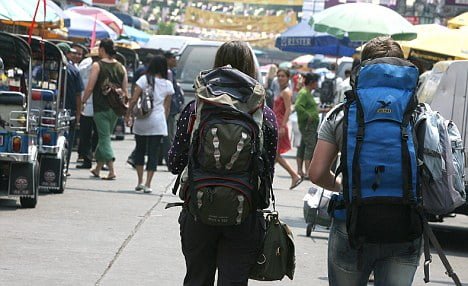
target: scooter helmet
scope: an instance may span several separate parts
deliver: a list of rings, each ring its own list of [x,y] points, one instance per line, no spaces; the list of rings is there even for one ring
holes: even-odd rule
[[[4,71],[4,63],[2,58],[0,56],[0,71]]]

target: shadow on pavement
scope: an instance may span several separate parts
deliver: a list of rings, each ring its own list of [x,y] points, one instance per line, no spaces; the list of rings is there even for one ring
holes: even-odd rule
[[[432,229],[443,249],[446,253],[455,256],[464,257],[468,257],[468,228],[464,227],[447,225],[439,224],[431,224]]]

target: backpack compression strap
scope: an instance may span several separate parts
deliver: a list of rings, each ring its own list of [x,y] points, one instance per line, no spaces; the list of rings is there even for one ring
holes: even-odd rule
[[[440,259],[444,266],[446,270],[446,274],[453,280],[456,286],[462,286],[461,282],[457,275],[454,271],[443,251],[429,224],[424,214],[421,215],[423,221],[424,237],[424,254],[425,258],[424,265],[424,279],[425,283],[429,283],[429,265],[432,261],[432,257],[430,253],[429,244],[429,240],[436,250]]]

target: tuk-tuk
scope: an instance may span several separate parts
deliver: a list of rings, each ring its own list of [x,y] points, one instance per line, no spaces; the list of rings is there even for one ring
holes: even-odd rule
[[[30,45],[32,52],[33,71],[32,76],[32,100],[30,105],[32,110],[36,113],[39,119],[37,136],[38,148],[39,171],[38,184],[40,190],[46,190],[55,193],[63,193],[66,183],[67,165],[66,163],[69,150],[69,145],[66,139],[66,132],[69,132],[70,114],[69,110],[65,109],[65,99],[67,67],[67,60],[59,48],[51,42],[39,38],[33,37],[31,40]]]
[[[0,75],[0,148],[0,196],[19,197],[21,206],[25,208],[35,208],[38,198],[38,180],[39,166],[37,158],[38,154],[37,141],[37,116],[31,109],[32,94],[31,81],[31,59],[32,55],[31,50],[27,42],[19,37],[5,32],[0,32],[0,56],[3,62],[3,66]]]
[[[420,84],[417,95],[420,102],[424,102],[430,104],[431,108],[439,112],[445,118],[453,121],[459,129],[464,145],[464,149],[468,151],[468,87],[467,83],[468,77],[468,60],[456,60],[454,61],[444,61],[438,62],[433,66],[432,70],[421,75]],[[455,213],[465,214],[468,215],[468,203],[454,210]],[[465,174],[468,174],[468,160],[465,160]],[[467,189],[468,182],[465,176],[465,189]]]

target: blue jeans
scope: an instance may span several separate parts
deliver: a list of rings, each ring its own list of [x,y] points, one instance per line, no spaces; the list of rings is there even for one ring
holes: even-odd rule
[[[334,220],[331,227],[328,246],[328,269],[329,285],[336,286],[356,286],[367,285],[369,275],[374,271],[375,280],[374,285],[379,286],[411,286],[418,265],[422,250],[422,239],[418,238],[411,242],[387,244],[376,244],[366,243],[360,251],[350,247],[348,240],[346,229],[346,224],[344,221]],[[360,268],[358,262],[361,262]]]

